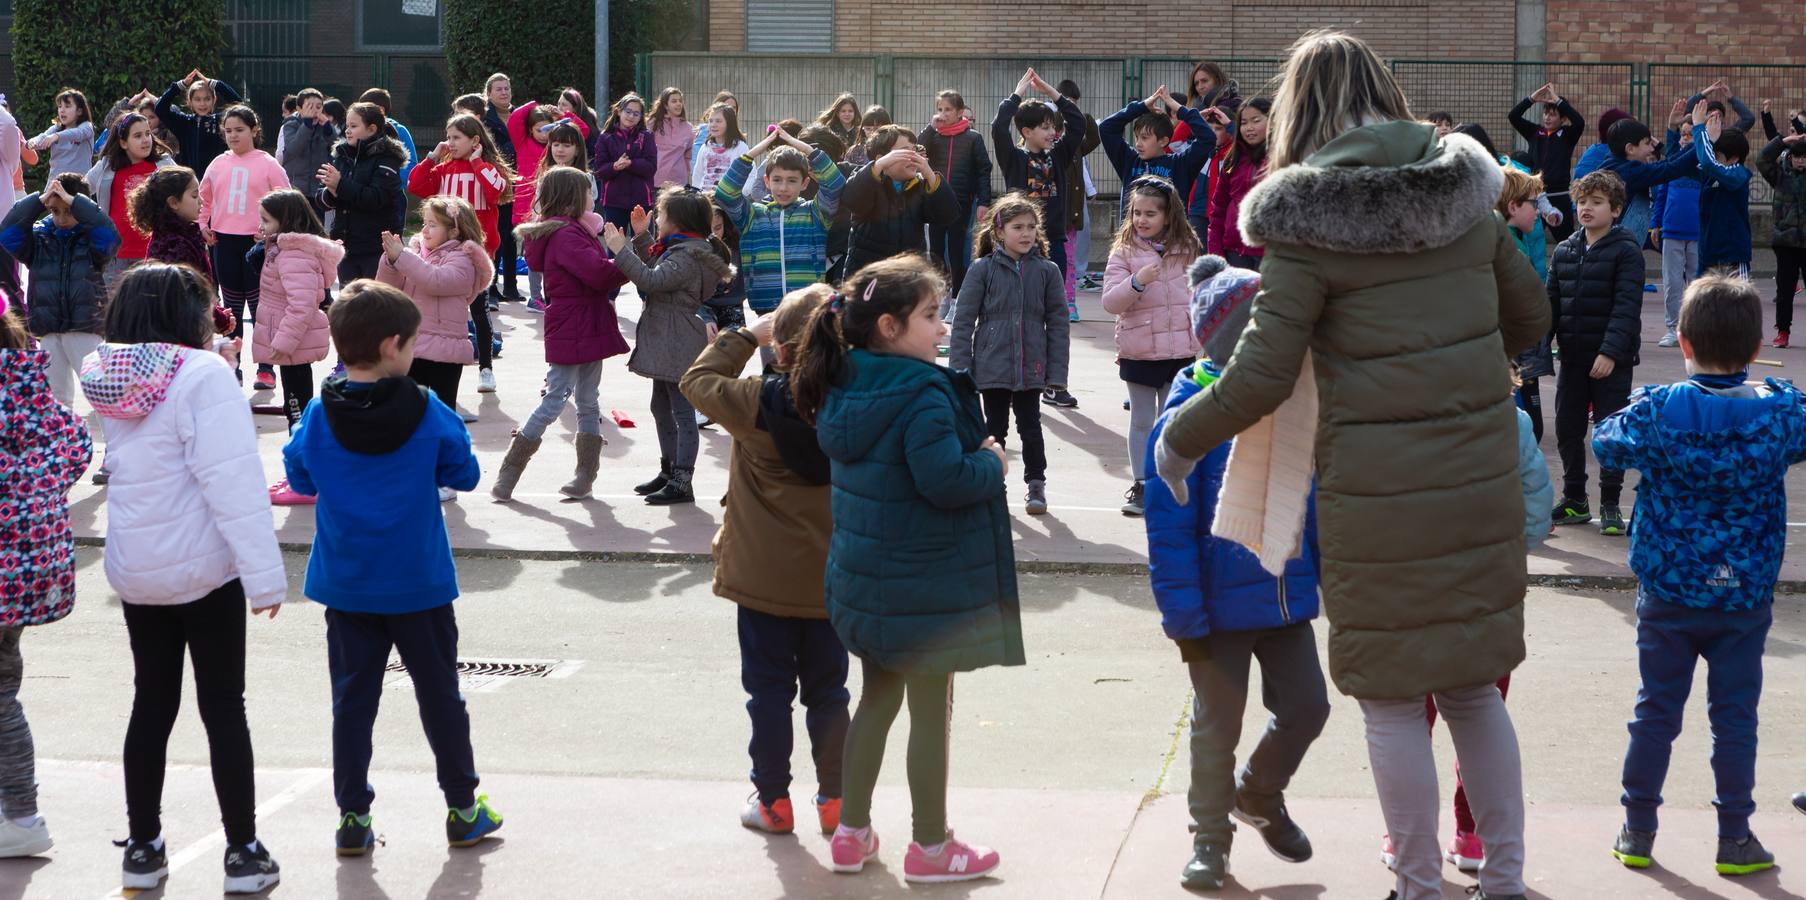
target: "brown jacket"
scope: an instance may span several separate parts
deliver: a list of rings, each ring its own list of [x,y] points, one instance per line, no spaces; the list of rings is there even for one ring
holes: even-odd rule
[[[1315,449],[1323,605],[1329,624],[1330,675],[1341,692],[1362,699],[1409,699],[1434,691],[1493,683],[1524,659],[1525,513],[1517,466],[1517,421],[1507,360],[1549,333],[1551,311],[1536,274],[1493,209],[1502,188],[1502,171],[1474,142],[1458,134],[1438,141],[1428,125],[1394,122],[1352,129],[1302,163],[1272,173],[1246,197],[1239,223],[1246,240],[1267,247],[1250,322],[1220,379],[1185,403],[1165,428],[1165,453],[1196,459],[1273,411],[1293,393],[1306,352],[1312,353],[1320,407]]]
[[[733,436],[728,492],[722,501],[725,517],[712,545],[715,564],[713,592],[756,611],[783,617],[826,619],[823,578],[832,526],[829,485],[812,485],[787,466],[770,434],[757,426],[761,377],[738,377],[759,348],[750,334],[741,328],[724,332],[705,348],[680,381],[680,391],[700,411]]]

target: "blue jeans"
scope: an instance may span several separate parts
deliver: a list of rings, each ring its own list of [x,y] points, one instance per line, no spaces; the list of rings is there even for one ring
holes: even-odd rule
[[[1772,619],[1771,606],[1737,612],[1692,608],[1640,596],[1638,603],[1637,643],[1641,678],[1622,776],[1627,827],[1654,833],[1673,740],[1679,735],[1697,658],[1705,658],[1708,668],[1708,714],[1713,742],[1711,761],[1715,782],[1720,836],[1740,840],[1749,834],[1748,819],[1756,807],[1752,798],[1757,748],[1757,708],[1762,686],[1762,655]]]
[[[412,680],[421,721],[437,763],[437,777],[448,808],[465,809],[473,806],[479,779],[475,769],[468,714],[458,686],[456,666],[458,631],[451,603],[431,609],[400,615],[353,613],[328,608],[325,613],[333,708],[332,730],[335,795],[340,811],[368,815],[375,794],[367,779],[372,753],[372,733],[382,693],[385,670],[391,647],[397,651]]]
[[[829,621],[778,616],[739,606],[738,623],[743,687],[750,696],[746,706],[753,725],[749,751],[752,761],[751,779],[764,805],[788,796],[792,779],[790,762],[793,746],[792,704],[800,684],[820,796],[840,798],[844,743],[849,722],[848,654]]]

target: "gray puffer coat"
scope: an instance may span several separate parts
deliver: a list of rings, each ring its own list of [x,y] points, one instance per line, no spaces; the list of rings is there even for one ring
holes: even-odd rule
[[[969,371],[979,389],[1040,390],[1049,386],[1066,387],[1069,357],[1069,314],[1065,299],[1063,278],[1058,267],[1037,251],[1019,261],[1000,248],[972,265],[961,287],[951,328],[949,359],[952,369]]]
[[[628,370],[645,377],[677,383],[709,342],[705,323],[698,312],[724,278],[732,275],[733,267],[716,253],[709,240],[674,237],[667,238],[663,254],[653,259],[651,235],[642,235],[635,239],[630,250],[617,254],[613,262],[638,289],[645,304],[637,324],[634,346],[628,361]]]

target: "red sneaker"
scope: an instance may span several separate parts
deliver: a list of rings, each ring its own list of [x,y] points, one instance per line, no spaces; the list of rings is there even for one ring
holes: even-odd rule
[[[741,821],[744,827],[772,834],[790,834],[794,829],[794,819],[791,801],[787,798],[779,798],[769,805],[762,804],[756,794],[748,802],[741,814]]]
[[[270,487],[269,492],[271,505],[284,506],[313,505],[318,501],[315,496],[302,494],[292,488],[287,480],[283,479]]]
[[[906,853],[904,878],[906,882],[933,883],[967,881],[987,877],[1000,866],[1000,855],[988,847],[969,845],[955,839],[953,832],[949,828],[945,841],[937,852],[931,854],[918,843],[912,842]]]
[[[816,797],[815,804],[822,835],[833,835],[840,823],[840,812],[842,802],[840,798],[834,798]]]
[[[270,370],[260,368],[255,374],[254,385],[254,390],[259,391],[265,391],[274,390],[276,386],[276,380],[274,372]]]
[[[1463,872],[1477,872],[1481,868],[1484,857],[1483,845],[1476,833],[1458,831],[1444,852],[1444,858]]]
[[[1787,348],[1789,345],[1789,332],[1783,331],[1778,331],[1773,346],[1777,348]]]
[[[856,873],[861,872],[865,863],[878,855],[880,844],[875,830],[868,826],[862,840],[859,829],[837,828],[830,841],[831,865],[833,871],[841,873]]]

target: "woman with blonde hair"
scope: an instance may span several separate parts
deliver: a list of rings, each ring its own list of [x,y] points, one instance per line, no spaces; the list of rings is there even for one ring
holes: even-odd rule
[[[1294,44],[1272,106],[1267,176],[1242,202],[1240,231],[1265,252],[1249,325],[1224,373],[1176,413],[1155,449],[1158,472],[1184,504],[1186,475],[1201,455],[1239,433],[1248,432],[1225,475],[1213,533],[1249,545],[1270,572],[1279,573],[1298,541],[1315,470],[1324,608],[1328,617],[1330,672],[1338,689],[1360,701],[1380,804],[1396,853],[1397,899],[1441,898],[1436,766],[1423,712],[1424,697],[1432,694],[1453,738],[1485,852],[1478,897],[1505,900],[1523,896],[1523,805],[1517,737],[1495,683],[1524,659],[1525,536],[1517,464],[1517,421],[1506,357],[1531,347],[1548,330],[1550,311],[1541,283],[1494,211],[1504,174],[1474,141],[1418,123],[1386,66],[1357,37],[1319,30]],[[1267,820],[1262,835],[1290,823]],[[1459,520],[1462,528],[1424,527]]]

